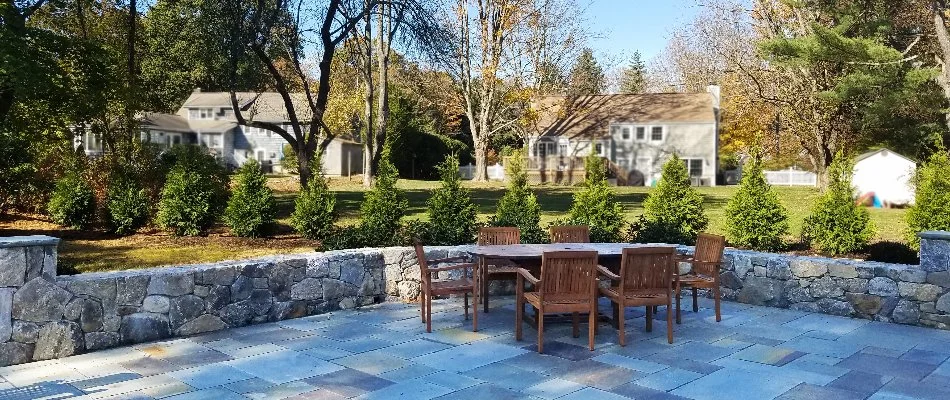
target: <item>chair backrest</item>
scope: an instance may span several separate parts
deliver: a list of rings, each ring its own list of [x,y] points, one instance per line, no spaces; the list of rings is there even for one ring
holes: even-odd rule
[[[673,275],[675,267],[675,247],[644,247],[642,248],[624,248],[622,254],[620,275],[621,279],[620,284],[623,290],[656,289],[670,289],[672,285]]]
[[[585,225],[567,225],[565,226],[552,226],[550,229],[550,238],[552,243],[590,243],[589,231],[589,227]]]
[[[423,246],[419,239],[413,239],[418,264],[420,268],[421,279],[424,284],[428,284],[431,280],[431,274],[427,273],[428,269],[427,261]]]
[[[706,233],[700,233],[697,238],[694,255],[694,259],[698,261],[711,262],[720,262],[725,248],[725,237]],[[693,271],[699,274],[710,276],[714,276],[718,273],[717,266],[709,264],[696,264]]]
[[[503,245],[520,244],[520,229],[516,227],[484,227],[479,229],[477,240],[477,245]]]
[[[554,294],[565,297],[585,298],[589,296],[593,296],[597,286],[597,273],[598,253],[594,251],[567,250],[563,251],[543,252],[542,257],[541,273],[540,277],[541,281],[537,290],[543,295]]]

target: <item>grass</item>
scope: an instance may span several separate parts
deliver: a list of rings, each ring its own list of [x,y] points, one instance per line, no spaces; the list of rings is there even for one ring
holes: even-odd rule
[[[285,177],[274,177],[269,181],[278,199],[278,223],[273,235],[267,238],[253,239],[232,237],[223,226],[216,227],[205,237],[177,238],[155,229],[140,232],[136,235],[121,237],[99,231],[81,232],[60,228],[43,217],[18,215],[9,220],[0,220],[0,236],[43,234],[63,238],[60,248],[60,264],[68,270],[83,272],[126,269],[170,265],[200,263],[273,254],[312,251],[318,243],[298,237],[288,225],[297,191],[297,182]],[[818,192],[814,188],[792,187],[775,187],[789,213],[792,234],[787,238],[794,242],[801,229],[801,224]],[[565,216],[570,207],[575,188],[559,186],[539,186],[534,188],[543,210],[542,225]],[[331,189],[337,192],[342,224],[354,223],[366,189],[356,180],[337,179],[331,182]],[[725,233],[725,205],[737,189],[732,187],[697,188],[705,197],[704,205],[710,220],[709,232]],[[906,228],[903,217],[905,211],[898,209],[869,209],[877,231],[876,241],[892,241],[903,242],[902,235]],[[406,191],[410,206],[407,212],[409,218],[426,219],[425,210],[430,191],[438,186],[438,182],[401,180],[398,185]],[[467,183],[482,219],[492,214],[496,203],[505,190],[501,183]],[[630,220],[643,213],[642,203],[651,189],[642,187],[618,187],[614,189]]]

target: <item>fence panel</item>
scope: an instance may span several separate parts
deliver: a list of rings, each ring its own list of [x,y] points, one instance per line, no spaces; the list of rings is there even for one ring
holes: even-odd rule
[[[817,186],[817,176],[814,172],[792,169],[786,169],[788,170],[772,171],[763,171],[767,182],[772,185],[783,186]]]
[[[505,179],[505,173],[503,165],[495,163],[497,164],[487,166],[487,176],[488,180],[501,181]],[[468,165],[463,165],[459,167],[459,172],[462,179],[469,180],[473,179],[476,168],[472,163]]]

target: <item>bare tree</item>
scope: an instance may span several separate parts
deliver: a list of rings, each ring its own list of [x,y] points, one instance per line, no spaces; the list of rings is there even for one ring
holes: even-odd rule
[[[931,9],[932,11],[933,25],[937,42],[939,53],[934,55],[936,63],[940,68],[940,73],[937,78],[937,82],[943,90],[945,97],[950,101],[950,32],[948,32],[947,15],[950,11],[950,6],[946,0],[933,0]],[[950,128],[950,111],[946,115],[946,124]]]
[[[301,1],[292,4],[287,0],[255,0],[249,4],[225,0],[223,7],[227,10],[227,21],[222,22],[231,27],[231,73],[234,78],[244,56],[256,57],[266,67],[274,88],[279,95],[289,123],[289,129],[272,122],[249,119],[244,116],[245,106],[237,97],[236,79],[232,79],[231,104],[239,124],[272,131],[289,143],[297,156],[301,187],[306,186],[318,165],[313,164],[336,136],[324,121],[331,88],[331,63],[338,47],[380,0],[325,0],[316,4],[308,4]],[[314,81],[307,69],[308,49],[318,48],[318,75]]]

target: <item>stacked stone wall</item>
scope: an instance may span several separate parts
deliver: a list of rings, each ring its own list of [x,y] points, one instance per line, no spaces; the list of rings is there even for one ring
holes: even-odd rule
[[[43,236],[0,238],[0,366],[61,357],[128,344],[145,342],[358,307],[385,301],[415,301],[420,293],[420,272],[413,249],[404,247],[297,254],[209,264],[63,276],[56,276],[57,239]],[[921,265],[905,265],[816,257],[808,257],[728,249],[724,256],[721,277],[723,298],[732,301],[898,323],[950,329],[950,232],[921,233]],[[470,246],[427,247],[427,258],[466,256]],[[510,292],[511,286],[497,285],[491,292]],[[692,250],[681,246],[681,254]]]

